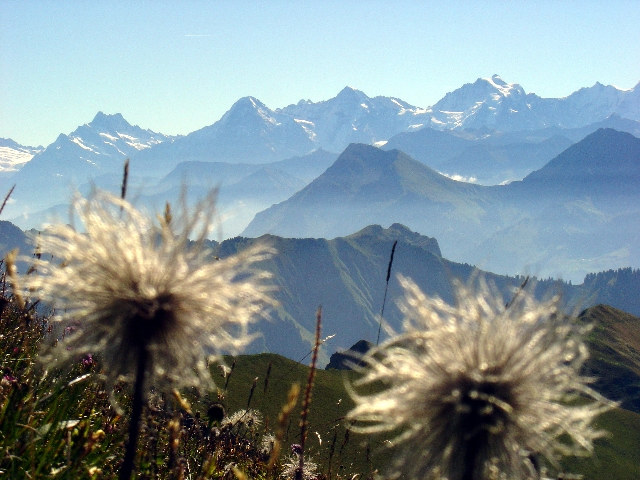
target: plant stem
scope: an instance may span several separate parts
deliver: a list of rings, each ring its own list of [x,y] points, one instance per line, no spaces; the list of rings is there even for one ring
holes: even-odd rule
[[[378,331],[377,335],[376,346],[379,345],[380,336],[381,332],[381,328],[383,320],[387,294],[390,277],[392,265],[393,263],[395,251],[398,242],[396,239],[393,244],[388,265],[384,295],[381,311]]]
[[[476,480],[483,477],[481,471],[484,467],[484,465],[479,465],[478,458],[481,447],[481,443],[475,435],[469,441],[465,449],[462,460],[463,468],[464,469],[462,475],[461,480]]]
[[[321,343],[320,339],[322,319],[322,307],[319,306],[316,313],[316,324],[315,339],[312,358],[304,397],[302,407],[300,426],[301,427],[300,440],[301,452],[299,456],[299,467],[296,473],[296,480],[300,480],[303,478],[304,464],[304,452],[307,433],[308,419],[308,415],[311,402],[312,390],[317,363],[318,355],[318,351]]]
[[[119,476],[119,480],[130,480],[133,471],[141,420],[142,412],[145,401],[145,389],[144,387],[147,365],[149,358],[149,354],[146,348],[141,348],[138,357],[131,415],[129,425],[129,432],[124,459]]]

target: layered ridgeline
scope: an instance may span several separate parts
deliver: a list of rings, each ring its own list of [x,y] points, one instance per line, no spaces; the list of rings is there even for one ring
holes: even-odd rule
[[[503,276],[479,271],[471,265],[453,262],[442,257],[436,239],[419,235],[399,223],[385,229],[379,226],[369,226],[354,234],[331,239],[313,238],[285,238],[266,235],[257,239],[239,237],[225,241],[214,247],[217,255],[225,257],[256,242],[267,242],[279,252],[262,266],[272,274],[277,289],[275,295],[281,305],[273,312],[273,321],[259,326],[262,336],[253,347],[258,351],[266,350],[284,355],[295,360],[303,358],[311,349],[315,327],[315,311],[320,304],[323,308],[323,335],[334,335],[323,348],[323,363],[328,362],[328,355],[334,351],[348,348],[361,339],[376,343],[385,286],[387,268],[393,243],[397,241],[389,284],[384,317],[384,322],[396,331],[400,330],[401,315],[396,304],[402,293],[395,274],[411,277],[428,295],[437,295],[449,302],[453,302],[453,279],[468,282],[480,274],[500,290],[507,300],[520,285],[525,278]],[[574,313],[583,308],[605,302],[636,314],[640,314],[640,301],[635,293],[640,286],[640,270],[624,269],[589,275],[583,284],[575,285],[549,279],[535,282],[538,297],[561,292],[568,311]]]
[[[287,158],[269,163],[248,163],[252,157],[247,157],[244,163],[216,162],[215,150],[198,150],[199,134],[182,143],[182,137],[170,137],[129,124],[121,115],[106,115],[100,112],[92,121],[79,127],[68,135],[61,134],[55,142],[26,162],[19,171],[7,171],[4,179],[0,181],[0,187],[7,193],[14,183],[15,189],[3,213],[3,217],[26,229],[56,221],[69,222],[69,202],[76,191],[85,195],[96,187],[116,192],[120,192],[124,160],[130,159],[128,182],[128,197],[136,199],[136,205],[154,210],[163,210],[165,202],[177,203],[184,186],[188,186],[189,199],[199,199],[212,188],[221,186],[218,206],[224,213],[223,227],[227,234],[237,234],[246,226],[256,212],[287,198],[301,188],[327,168],[338,156],[323,150],[314,150],[306,155]],[[170,161],[162,162],[164,149],[159,148],[162,143],[170,148]],[[231,148],[238,148],[233,137],[225,137]],[[14,157],[19,154],[12,150]]]
[[[640,247],[636,241],[640,230],[640,138],[610,129],[600,129],[566,150],[546,165],[521,181],[502,186],[488,187],[455,181],[440,174],[398,150],[384,151],[368,145],[352,145],[320,176],[289,199],[258,214],[243,233],[248,237],[267,233],[284,236],[321,237],[329,238],[346,234],[373,223],[385,225],[399,222],[418,232],[437,238],[445,257],[474,264],[486,270],[502,273],[530,273],[579,281],[588,273],[609,268],[640,265]]]
[[[207,162],[211,168],[205,178],[215,185],[222,185],[221,196],[225,195],[227,184],[225,177],[216,173],[219,164],[271,164],[283,160],[304,157],[317,150],[338,154],[353,142],[379,145],[389,142],[387,147],[400,149],[433,168],[455,178],[472,178],[484,184],[493,184],[521,178],[541,166],[569,145],[601,127],[608,127],[640,135],[640,102],[638,88],[624,90],[598,84],[559,99],[543,99],[495,76],[461,86],[430,108],[420,108],[393,97],[371,97],[348,86],[332,99],[318,102],[303,100],[294,105],[272,110],[254,97],[241,98],[217,121],[183,137],[171,137],[130,125],[121,115],[98,114],[92,121],[59,138],[44,150],[16,145],[6,147],[12,164],[0,167],[0,177],[15,176],[0,183],[0,188],[7,192],[13,182],[19,186],[4,216],[24,228],[39,227],[58,204],[67,204],[74,189],[85,192],[93,183],[106,188],[119,188],[119,172],[124,158],[131,158],[130,181],[134,192],[140,196],[173,193],[157,183],[171,173],[185,171],[184,162]],[[247,219],[270,204],[247,201],[245,207],[235,191],[230,191],[225,202],[233,210],[244,209],[240,216]],[[267,199],[273,203],[287,199],[292,178],[281,178],[280,172],[263,177],[268,189],[276,184],[281,194]],[[230,236],[239,233],[249,220],[240,227],[230,224],[225,227]],[[447,140],[439,143],[431,141],[433,132],[444,133]],[[306,183],[305,173],[295,170],[289,174]],[[321,161],[313,172],[318,175],[329,165]],[[174,185],[184,179],[173,176]],[[14,173],[24,164],[25,172]],[[34,155],[27,163],[25,155]],[[458,144],[457,137],[467,141]]]
[[[30,222],[15,221],[23,228],[35,226],[39,228],[45,216],[37,213],[60,204],[66,204],[60,209],[66,213],[69,202],[74,192],[79,189],[85,191],[93,185],[109,188],[116,188],[121,183],[124,158],[132,157],[135,153],[172,138],[162,134],[131,125],[119,114],[107,116],[100,111],[92,121],[81,126],[69,134],[60,134],[56,141],[34,156],[14,175],[0,183],[7,192],[13,183],[17,185],[3,214],[5,219],[16,217],[27,219],[35,213],[35,218]]]
[[[0,192],[17,185],[2,215],[24,229],[41,227],[48,222],[69,222],[69,203],[75,190],[85,194],[96,186],[119,193],[124,160],[130,158],[127,197],[139,207],[160,213],[166,202],[176,204],[186,184],[189,204],[217,186],[220,226],[215,238],[270,233],[294,237],[347,235],[369,224],[403,223],[415,230],[438,239],[446,257],[500,273],[530,273],[580,281],[587,272],[638,265],[638,243],[628,239],[637,233],[636,194],[619,195],[614,207],[608,197],[615,195],[621,172],[607,170],[621,162],[631,166],[632,191],[635,166],[633,140],[613,133],[610,128],[640,136],[639,89],[622,90],[597,84],[561,99],[542,99],[496,76],[470,83],[450,93],[431,108],[419,108],[393,97],[371,97],[347,87],[334,98],[322,102],[303,101],[274,111],[252,96],[238,100],[219,121],[183,137],[170,137],[129,124],[121,115],[99,115],[41,151],[4,142],[12,160],[0,177]],[[593,188],[568,190],[570,194],[559,198],[569,177],[579,171],[594,172],[588,181]],[[486,188],[449,181],[445,177],[492,185],[512,182],[509,188]],[[547,163],[565,152],[575,159],[547,167]],[[308,205],[312,211],[295,213],[301,204]],[[374,154],[374,145],[382,148],[388,156]],[[593,147],[601,160],[583,152]],[[518,182],[536,170],[538,174]],[[332,165],[344,148],[344,155]]]
[[[238,237],[220,243],[210,242],[212,254],[223,258],[259,241],[271,246],[278,252],[259,266],[272,274],[275,298],[280,302],[269,321],[257,326],[260,336],[249,351],[277,353],[298,361],[311,350],[315,328],[315,314],[318,306],[323,305],[323,331],[325,336],[334,335],[323,347],[321,362],[326,365],[332,352],[349,348],[360,339],[376,343],[390,255],[393,244],[397,241],[389,282],[384,317],[385,324],[399,331],[401,315],[395,304],[402,294],[396,274],[411,277],[426,294],[439,296],[449,303],[453,301],[453,279],[464,282],[481,275],[498,288],[507,300],[522,283],[525,278],[504,276],[479,271],[470,265],[453,262],[442,257],[438,242],[433,238],[421,235],[400,224],[394,224],[388,228],[372,225],[350,235],[331,239],[315,238],[286,238],[267,235],[257,239]],[[640,315],[640,270],[624,269],[588,274],[580,285],[573,285],[552,279],[532,281],[539,297],[561,292],[569,313],[576,313],[586,307],[604,303],[635,315]],[[8,222],[0,222],[0,256],[17,247],[24,256],[37,249],[22,231]],[[29,265],[21,263],[18,271],[25,272]],[[37,239],[37,232],[31,232],[31,237]],[[383,327],[381,339],[387,336]]]

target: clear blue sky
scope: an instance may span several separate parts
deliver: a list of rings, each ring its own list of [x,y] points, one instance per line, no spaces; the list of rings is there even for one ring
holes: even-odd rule
[[[128,122],[168,134],[184,134],[213,123],[241,96],[253,95],[275,110],[304,98],[319,101],[334,97],[346,84],[371,95],[395,96],[417,106],[427,107],[461,85],[497,73],[507,82],[521,84],[525,90],[546,97],[562,97],[598,81],[630,89],[640,81],[640,0],[507,2],[503,1],[430,2],[408,1],[181,1],[22,1],[0,0],[0,137],[8,137],[26,145],[49,144],[61,133],[68,133],[92,119],[97,112],[122,113]]]

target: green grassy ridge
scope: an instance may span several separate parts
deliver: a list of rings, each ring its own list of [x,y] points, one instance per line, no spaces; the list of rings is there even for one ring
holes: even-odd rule
[[[319,370],[316,377],[309,417],[309,429],[308,452],[314,461],[321,465],[324,472],[328,472],[329,448],[335,434],[337,439],[331,465],[333,473],[343,465],[343,470],[367,474],[372,468],[385,472],[393,454],[391,450],[383,447],[384,435],[370,437],[351,432],[342,453],[338,455],[346,430],[342,419],[353,404],[345,387],[346,383],[357,377],[355,372],[336,370]],[[229,382],[224,403],[230,413],[247,406],[247,402],[254,379],[258,378],[250,406],[261,411],[273,426],[291,384],[297,382],[304,389],[308,374],[308,366],[274,354],[236,356],[235,366]],[[563,471],[584,475],[584,479],[635,480],[640,474],[640,414],[621,408],[617,408],[597,418],[596,428],[610,432],[607,437],[596,441],[594,455],[586,458],[567,457],[561,464]],[[299,442],[299,423],[300,401],[291,417],[292,422],[285,445]],[[264,379],[270,363],[271,371],[268,388],[264,393]],[[323,441],[320,446],[315,431],[321,435]]]
[[[333,473],[369,473],[372,468],[383,468],[388,462],[390,452],[380,449],[381,441],[373,437],[365,437],[348,431],[343,417],[354,406],[346,388],[346,383],[355,379],[355,371],[316,370],[308,419],[309,428],[305,453],[315,462],[322,466],[322,472],[328,472],[330,464]],[[309,367],[276,354],[266,354],[244,355],[226,359],[227,366],[234,365],[222,401],[229,414],[248,407],[261,411],[265,420],[265,429],[276,431],[279,412],[285,403],[292,384],[298,383],[301,390],[297,404],[290,417],[282,452],[288,455],[291,444],[300,443],[300,417],[302,400],[309,373]],[[222,389],[225,381],[218,371],[215,377],[218,387]],[[252,387],[257,377],[256,385],[250,403],[248,402]],[[267,387],[265,391],[265,378],[271,364]],[[366,453],[367,448],[371,449],[370,460]],[[330,453],[333,443],[333,454]]]
[[[586,366],[586,373],[596,378],[594,387],[609,399],[620,402],[622,407],[640,414],[640,318],[634,316],[607,305],[598,305],[582,312],[579,316],[580,321],[589,324],[593,327],[586,340],[591,354]]]
[[[579,458],[568,457],[561,462],[565,472],[576,472],[584,475],[584,480],[597,480],[605,478],[609,480],[620,480],[624,479],[634,480],[640,478],[640,414],[620,408],[617,408],[600,416],[595,423],[596,428],[609,432],[606,438],[596,440],[594,453],[591,457]]]

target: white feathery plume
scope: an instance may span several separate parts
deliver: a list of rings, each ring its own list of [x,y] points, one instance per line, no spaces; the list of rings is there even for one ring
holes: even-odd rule
[[[594,440],[604,434],[591,426],[596,416],[612,406],[588,385],[591,380],[579,373],[589,353],[581,338],[585,329],[577,325],[559,311],[559,298],[538,302],[526,291],[519,291],[509,305],[481,279],[475,288],[456,283],[456,306],[449,305],[439,298],[427,297],[410,279],[399,277],[406,296],[399,306],[404,315],[403,332],[368,353],[352,394],[356,405],[348,415],[358,431],[368,433],[397,431],[394,443],[401,445],[395,471],[411,479],[475,480],[493,478],[538,478],[529,457],[541,454],[554,463],[560,455],[592,453]]]
[[[173,389],[188,386],[210,388],[214,385],[208,369],[208,362],[218,359],[221,353],[235,353],[252,340],[247,329],[252,322],[266,315],[268,307],[274,304],[264,280],[268,275],[255,269],[254,264],[268,257],[273,252],[264,246],[258,245],[217,261],[212,258],[203,243],[212,224],[215,212],[215,191],[211,193],[196,206],[192,215],[187,214],[184,197],[181,216],[154,219],[137,210],[128,201],[98,190],[88,198],[76,197],[74,207],[86,232],[80,232],[68,225],[55,225],[39,238],[42,250],[52,253],[53,258],[36,260],[37,275],[24,276],[23,283],[30,293],[54,305],[58,314],[55,318],[65,325],[73,324],[74,331],[42,356],[48,367],[59,365],[71,357],[79,358],[88,352],[99,357],[102,366],[101,373],[109,386],[120,380],[130,381],[134,378],[138,357],[143,350],[148,358],[145,368],[145,384]]]

